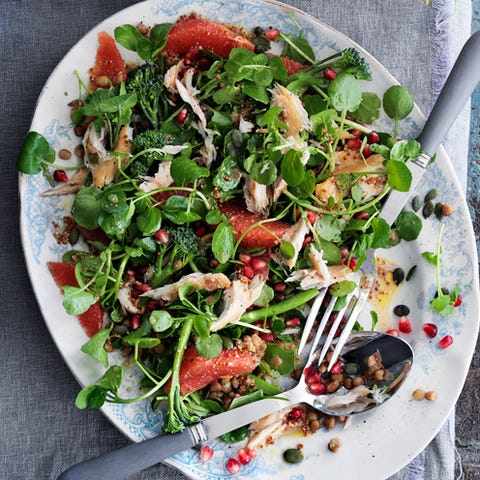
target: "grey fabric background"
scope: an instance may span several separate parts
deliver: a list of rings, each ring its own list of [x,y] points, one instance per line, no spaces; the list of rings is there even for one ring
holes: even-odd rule
[[[37,98],[51,71],[71,46],[93,26],[114,12],[135,2],[126,0],[0,0],[0,143],[2,187],[0,191],[0,208],[2,212],[0,261],[1,274],[0,301],[2,308],[2,341],[0,352],[0,480],[53,479],[71,464],[120,447],[129,443],[98,411],[78,411],[73,404],[79,388],[54,346],[36,304],[25,267],[19,238],[17,180],[14,164],[22,141],[27,132]],[[433,78],[432,69],[434,56],[435,10],[418,0],[371,0],[364,2],[353,0],[288,0],[284,2],[308,12],[349,36],[373,54],[396,78],[413,92],[420,108],[426,113],[430,111],[433,100]],[[183,479],[182,475],[172,469],[161,465],[132,477],[136,480],[159,479]]]

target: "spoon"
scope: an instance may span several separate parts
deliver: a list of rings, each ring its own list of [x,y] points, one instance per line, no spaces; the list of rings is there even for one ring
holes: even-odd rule
[[[179,433],[162,435],[145,441],[127,446],[99,457],[76,464],[60,475],[57,480],[120,480],[151,466],[173,455],[207,440],[212,439],[291,405],[304,402],[320,411],[332,415],[349,415],[364,412],[384,403],[396,392],[407,376],[413,360],[413,352],[408,343],[401,339],[384,333],[366,331],[351,334],[340,354],[344,362],[357,364],[359,370],[358,375],[362,375],[365,369],[365,359],[376,352],[380,351],[383,367],[390,373],[383,382],[377,382],[376,387],[364,385],[348,391],[343,387],[333,394],[323,395],[316,395],[310,392],[307,385],[306,378],[317,364],[318,350],[304,369],[297,385],[292,389],[270,398],[266,398],[207,418]]]

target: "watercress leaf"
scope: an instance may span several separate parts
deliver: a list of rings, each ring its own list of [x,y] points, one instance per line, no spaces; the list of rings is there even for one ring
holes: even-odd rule
[[[221,132],[227,133],[228,131],[232,129],[232,122],[231,115],[225,113],[217,110],[214,110],[213,116],[210,120],[214,130]]]
[[[370,148],[372,152],[381,154],[384,158],[388,160],[390,157],[390,147],[387,146],[382,144],[371,144]]]
[[[102,196],[100,201],[102,210],[108,214],[123,216],[128,209],[127,199],[125,192],[121,191],[115,191],[113,192],[105,192]]]
[[[355,111],[359,106],[362,100],[362,93],[359,81],[352,75],[346,72],[342,72],[337,75],[335,79],[331,81],[328,87],[328,94],[333,107],[339,111],[345,110],[348,111]]]
[[[152,54],[156,57],[165,46],[167,42],[168,38],[168,34],[172,28],[174,24],[172,23],[161,23],[163,24],[158,24],[153,27],[150,31],[150,40],[152,44]]]
[[[387,222],[381,218],[374,218],[371,222],[373,232],[373,236],[371,244],[371,248],[382,248],[387,245],[391,235],[391,229]]]
[[[267,285],[264,285],[259,296],[255,302],[254,301],[254,305],[260,307],[264,307],[268,306],[273,299],[275,294],[273,289]]]
[[[306,170],[303,180],[297,187],[292,187],[292,193],[299,198],[306,198],[313,194],[316,184],[315,175],[312,170]]]
[[[348,280],[343,280],[331,286],[329,291],[332,296],[337,297],[345,296],[354,291],[357,285],[356,282]]]
[[[142,322],[138,328],[124,337],[122,339],[128,343],[131,339],[144,337],[150,333],[152,328],[148,318],[143,318]]]
[[[205,220],[209,225],[215,225],[220,223],[223,219],[223,217],[220,211],[220,210],[217,209],[209,211],[206,215]]]
[[[261,85],[246,84],[242,90],[243,93],[248,96],[261,103],[266,104],[270,104],[270,98],[265,87]]]
[[[386,165],[386,170],[388,182],[391,187],[399,191],[403,192],[407,192],[410,188],[411,183],[412,179],[412,174],[408,167],[404,162],[396,160],[387,160]]]
[[[146,210],[141,214],[137,218],[137,226],[141,232],[147,234],[152,234],[156,232],[160,229],[161,223],[161,213],[159,209],[155,208],[150,208]]]
[[[326,103],[324,99],[319,95],[304,95],[302,98],[304,105],[305,109],[310,116],[314,115],[318,113],[326,110]]]
[[[363,191],[361,187],[357,184],[353,185],[350,191],[350,194],[353,200],[358,203],[359,202],[362,200],[363,196]]]
[[[137,53],[142,60],[147,61],[152,57],[152,44],[149,38],[143,36],[138,40],[136,49]]]
[[[221,353],[223,346],[222,340],[219,334],[213,334],[207,337],[198,337],[195,343],[196,347],[198,353],[205,358],[215,358]]]
[[[134,243],[137,246],[143,250],[148,252],[155,253],[157,249],[157,245],[155,241],[152,237],[143,237],[141,238],[137,238]]]
[[[281,167],[281,175],[285,182],[291,187],[295,187],[301,184],[304,178],[305,174],[305,168],[301,160],[302,152],[297,150],[291,149],[284,155],[282,160]]]
[[[106,392],[102,389],[96,385],[88,385],[80,390],[75,400],[75,406],[79,409],[85,409],[90,405],[91,408],[100,408],[104,403],[106,399]],[[98,400],[103,396],[103,402]],[[95,399],[94,404],[92,406],[92,400]],[[99,392],[95,391],[99,390]]]
[[[211,323],[209,319],[204,316],[198,315],[194,317],[193,325],[196,332],[199,336],[200,337],[205,338],[209,336],[210,334],[210,327]]]
[[[394,85],[386,90],[383,96],[383,107],[386,114],[392,119],[399,120],[408,116],[413,109],[414,103],[413,96],[404,86],[398,85]]]
[[[248,425],[245,425],[225,434],[220,436],[221,440],[228,444],[234,444],[239,442],[245,439],[249,436],[249,430]]]
[[[73,203],[71,211],[74,219],[80,226],[90,230],[94,230],[99,226],[98,219],[101,210],[100,199],[104,193],[101,190],[94,186],[87,187],[82,187],[76,196]]]
[[[101,210],[98,220],[100,226],[108,236],[113,237],[119,237],[125,233],[130,224],[135,211],[135,206],[133,202],[131,202],[123,208],[117,213],[113,214],[109,214]]]
[[[379,116],[381,105],[381,100],[377,94],[370,92],[363,92],[361,102],[357,109],[353,112],[349,112],[349,115],[357,121],[361,123],[366,123],[366,124],[374,122]]]
[[[279,56],[273,56],[270,60],[270,69],[273,76],[273,79],[281,83],[285,82],[287,78],[287,70],[285,66],[281,60]]]
[[[268,160],[262,163],[258,162],[253,164],[249,172],[251,177],[256,181],[261,184],[268,185],[272,184],[278,177],[277,168],[275,164],[270,160]]]
[[[240,92],[239,88],[232,85],[227,85],[224,87],[216,90],[212,97],[215,102],[219,105],[223,105],[232,102],[234,102],[237,96]]]
[[[139,30],[134,26],[130,24],[127,24],[116,27],[114,31],[114,37],[116,41],[122,46],[128,50],[136,52],[138,43],[143,37]]]
[[[337,116],[336,110],[332,109],[327,109],[314,114],[310,118],[312,123],[313,131],[315,135],[319,135],[323,134],[325,129],[331,128],[333,122]]]
[[[63,293],[64,291],[63,305],[67,313],[73,315],[79,315],[86,312],[90,306],[96,302],[96,296],[91,292],[83,290],[81,288],[70,286],[66,286],[62,287]]]
[[[315,55],[312,48],[306,39],[300,36],[296,37],[290,34],[285,33],[281,33],[281,37],[285,42],[285,46],[281,54],[303,64],[307,61],[310,62],[314,62],[315,58]]]
[[[150,313],[149,320],[150,324],[155,332],[161,333],[167,330],[172,326],[173,322],[172,316],[168,312],[164,310],[155,310]]]
[[[237,161],[231,156],[227,156],[222,162],[218,169],[216,174],[213,180],[213,184],[224,192],[227,192],[235,189],[238,185],[242,177],[241,171],[238,166]]]
[[[137,102],[137,97],[135,93],[120,95],[100,101],[97,105],[97,107],[101,112],[106,113],[117,113],[121,109],[130,109],[134,107]]]
[[[172,197],[168,198],[162,211],[162,215],[169,220],[176,224],[180,225],[201,219],[201,216],[193,210],[189,210],[189,199],[178,195],[173,195]]]
[[[130,338],[127,343],[135,347],[142,348],[152,348],[160,344],[161,342],[159,338],[146,337],[143,338]]]
[[[454,313],[454,308],[452,300],[449,295],[440,295],[434,299],[430,303],[430,307],[435,311],[444,317],[448,317]]]
[[[252,80],[255,84],[261,87],[267,87],[272,83],[273,79],[273,74],[269,68],[265,67],[266,68],[258,68],[253,71]]]
[[[421,256],[430,263],[436,267],[439,261],[438,255],[436,253],[432,252],[424,251],[426,252],[422,252]]]
[[[40,172],[42,168],[42,164],[52,164],[55,158],[55,152],[46,139],[37,132],[32,131],[27,134],[20,151],[16,165],[16,168],[23,173],[28,174],[36,174]]]
[[[203,177],[209,177],[210,171],[205,167],[201,167],[191,159],[181,156],[173,159],[171,165],[170,169],[170,173],[176,185],[188,185],[192,183],[197,179]]]
[[[401,212],[397,219],[395,223],[396,230],[400,238],[408,241],[415,240],[418,236],[422,228],[422,221],[415,213],[407,211],[408,212]]]
[[[293,369],[295,365],[295,351],[288,349],[282,349],[278,344],[272,343],[267,343],[267,348],[265,353],[264,358],[272,368],[278,372],[283,375],[289,374]]]
[[[339,248],[336,244],[326,240],[320,239],[316,244],[323,253],[323,259],[330,265],[335,265],[340,264],[342,260],[342,256]]]
[[[267,111],[257,117],[257,122],[259,126],[264,126],[275,125],[279,115],[281,114],[282,110],[283,109],[279,106],[272,106],[274,107],[270,107]]]
[[[124,368],[118,365],[112,365],[96,383],[97,386],[102,388],[107,391],[110,391],[114,393],[118,391],[118,389],[121,385],[124,377]]]
[[[318,218],[315,225],[318,235],[323,239],[328,241],[337,243],[341,241],[343,231],[345,227],[346,223],[342,219],[333,217],[332,215],[325,215]]]
[[[232,256],[234,252],[235,246],[235,235],[232,226],[227,222],[225,223],[221,223],[217,228],[214,233],[212,241],[212,250],[214,254],[216,259],[222,264],[227,263]]]
[[[378,316],[377,312],[373,310],[370,311],[371,321],[371,331],[374,331],[379,319]]]
[[[106,328],[101,330],[97,333],[84,344],[81,347],[81,351],[88,355],[97,360],[106,368],[108,365],[108,358],[107,353],[104,347],[105,343],[109,337],[111,329],[110,328]]]

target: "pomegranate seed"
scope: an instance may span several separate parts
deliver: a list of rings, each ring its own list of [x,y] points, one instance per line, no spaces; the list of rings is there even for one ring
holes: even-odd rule
[[[444,349],[449,347],[453,342],[453,337],[449,335],[446,335],[440,340],[438,344],[440,348]]]
[[[308,244],[312,243],[313,239],[311,236],[306,236],[302,244],[302,248],[305,248]]]
[[[205,463],[211,459],[214,453],[213,449],[207,445],[206,445],[202,447],[200,451],[200,457],[202,462]]]
[[[362,133],[359,129],[352,129],[350,133],[354,136],[357,137],[361,137]]]
[[[150,291],[152,288],[150,285],[143,283],[135,286],[136,290],[137,290],[143,293]]]
[[[68,181],[68,177],[65,171],[63,170],[55,170],[53,174],[53,177],[55,181],[60,182],[66,182]]]
[[[306,381],[307,383],[308,384],[321,383],[321,374],[318,372],[313,372],[312,374],[308,376]]]
[[[297,408],[297,407],[291,410],[288,415],[288,419],[291,420],[295,421],[299,419],[303,416],[304,412],[301,408]]]
[[[217,259],[213,259],[211,260],[210,260],[209,264],[210,268],[214,269],[218,267],[220,264],[220,263]]]
[[[253,279],[255,275],[253,268],[247,265],[248,266],[243,267],[243,275],[249,279]]]
[[[136,314],[134,317],[133,315],[130,321],[131,327],[131,328],[135,330],[139,328],[140,324],[140,320],[138,316]]]
[[[271,343],[274,342],[275,338],[275,336],[273,333],[269,332],[270,333],[263,333],[259,334],[260,338],[265,342],[267,343]]]
[[[168,232],[164,229],[159,229],[154,236],[160,243],[164,245],[168,244],[170,240],[170,236]]]
[[[341,374],[343,371],[343,366],[340,361],[336,361],[332,367],[330,371],[333,374]]]
[[[456,299],[455,298],[454,307],[457,307],[461,305],[463,301],[463,297],[462,299],[461,295],[458,295]]]
[[[354,218],[362,220],[365,220],[369,218],[369,213],[367,212],[357,212],[359,213],[355,214]]]
[[[248,455],[252,458],[256,458],[257,454],[256,450],[252,448],[251,449],[247,449],[247,451]]]
[[[183,124],[185,124],[187,120],[188,116],[188,110],[185,108],[183,108],[177,115],[176,119],[178,123]]]
[[[300,326],[300,319],[297,317],[292,317],[285,322],[287,327],[296,327]]]
[[[243,263],[247,265],[248,264],[250,264],[251,260],[251,256],[247,254],[241,253],[239,255],[239,260]]]
[[[323,74],[324,78],[329,81],[331,81],[335,79],[337,75],[337,73],[333,68],[329,67],[328,67],[324,69]]]
[[[431,323],[427,323],[422,326],[423,330],[428,337],[433,338],[437,335],[437,326]]]
[[[355,150],[359,151],[361,147],[362,143],[362,141],[358,138],[350,138],[346,143],[346,148],[348,149]]]
[[[285,291],[287,287],[286,283],[282,282],[278,283],[273,286],[273,290],[277,292],[283,292]]]
[[[279,36],[280,32],[278,29],[272,28],[270,28],[266,30],[264,34],[268,41],[273,41]]]
[[[368,133],[367,139],[369,144],[374,144],[378,143],[380,139],[378,133],[374,131],[372,131],[369,135]]]
[[[308,385],[308,388],[311,393],[315,395],[321,395],[325,392],[326,388],[324,384],[322,383],[313,383]]]
[[[412,329],[411,323],[409,319],[405,316],[401,316],[399,320],[398,327],[400,332],[408,334],[409,333],[411,333]]]
[[[248,454],[246,449],[244,448],[240,448],[238,452],[238,458],[241,464],[245,465],[247,464],[251,461],[251,457]]]
[[[397,329],[390,329],[386,331],[387,334],[397,337],[399,337],[399,330]]]
[[[362,152],[362,153],[365,158],[369,157],[371,153],[370,149],[370,145],[368,144],[366,144],[363,149]]]
[[[344,247],[343,246],[340,250],[341,256],[342,259],[346,259],[348,257],[349,253],[348,249]]]
[[[127,276],[135,278],[136,274],[136,272],[134,270],[130,269],[129,270],[128,269],[126,273],[127,275]]]
[[[226,464],[226,467],[229,473],[233,475],[234,474],[238,473],[240,469],[240,465],[238,461],[234,458],[229,458]]]
[[[316,213],[312,211],[308,211],[307,214],[307,218],[308,222],[312,225],[314,225],[317,219],[317,215]]]
[[[156,309],[157,307],[157,305],[155,301],[150,301],[145,305],[145,309],[148,311],[152,311]]]
[[[194,230],[194,234],[198,237],[202,237],[206,235],[208,232],[206,227],[202,225],[203,226],[201,226]]]
[[[356,266],[358,262],[358,260],[354,257],[352,257],[349,262],[349,268],[353,271],[354,271]]]
[[[258,258],[253,258],[250,265],[251,265],[252,269],[256,272],[260,271],[266,268],[267,265],[266,261]]]

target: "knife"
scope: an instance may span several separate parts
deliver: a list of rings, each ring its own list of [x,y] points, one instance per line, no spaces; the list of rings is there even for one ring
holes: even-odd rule
[[[412,175],[410,190],[404,193],[393,189],[389,194],[380,212],[380,217],[386,221],[390,226],[394,223],[399,214],[407,203],[411,195],[416,189],[435,153],[445,138],[450,128],[480,80],[480,30],[471,36],[462,49],[444,85],[421,133],[417,139],[420,144],[422,152],[417,158],[408,164]]]

